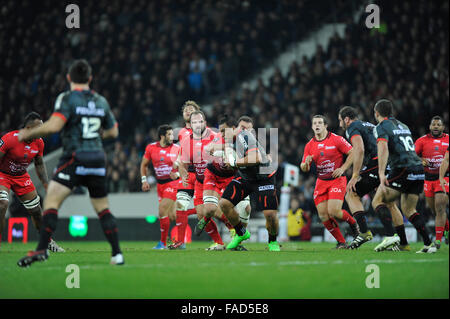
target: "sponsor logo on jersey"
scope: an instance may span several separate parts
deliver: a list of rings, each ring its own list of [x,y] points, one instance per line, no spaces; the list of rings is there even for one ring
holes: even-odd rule
[[[400,129],[396,130],[393,130],[393,134],[398,135],[406,134],[409,135],[411,134],[410,130],[406,127],[400,124],[398,124],[398,128]]]
[[[77,166],[76,169],[75,174],[83,176],[90,175],[101,176],[105,176],[106,174],[106,168],[87,168],[83,166]]]
[[[258,191],[274,190],[275,188],[275,186],[273,185],[263,185],[265,186],[260,186],[258,187]]]
[[[96,106],[95,102],[91,101],[89,101],[88,104],[88,108],[91,109],[95,109],[96,107]]]
[[[342,190],[339,188],[335,187],[331,189],[330,192],[333,192],[342,193]]]
[[[76,114],[82,115],[95,116],[105,117],[105,113],[104,109],[89,108],[87,107],[81,106],[77,106],[76,109]]]
[[[327,150],[331,149],[335,149],[337,147],[335,146],[326,146],[325,149]]]
[[[318,144],[318,148],[320,148],[324,147],[324,144]]]
[[[439,140],[433,140],[433,143],[441,143],[441,141]]]
[[[31,150],[31,154],[32,152],[34,154],[40,152],[37,150]]]
[[[160,150],[161,155],[162,154],[166,154],[166,151],[164,150]]]
[[[26,151],[27,150],[31,148],[30,146],[25,146]]]

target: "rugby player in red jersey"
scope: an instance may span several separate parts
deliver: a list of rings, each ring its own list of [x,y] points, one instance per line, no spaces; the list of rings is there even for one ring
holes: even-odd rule
[[[183,187],[187,186],[191,189],[194,185],[194,205],[197,212],[198,219],[204,218],[203,195],[204,172],[211,157],[204,149],[206,145],[214,141],[217,142],[218,138],[216,133],[206,126],[206,119],[205,114],[201,111],[194,111],[190,117],[190,121],[192,129],[192,133],[189,138],[184,138],[181,142],[181,153],[179,166],[179,170],[182,180]],[[224,244],[218,231],[217,226],[213,220],[206,226],[205,230],[215,242],[206,250],[221,250],[225,248]],[[185,165],[193,165],[195,168],[195,181],[192,181],[186,169]]]
[[[184,244],[186,230],[188,223],[188,216],[196,213],[193,203],[195,180],[195,168],[191,165],[187,167],[188,180],[191,182],[183,186],[182,180],[179,180],[176,198],[176,216],[177,238],[173,244],[169,245],[168,249],[185,249],[185,242]],[[182,114],[185,125],[178,133],[178,141],[180,145],[183,139],[190,136],[192,132],[190,121],[190,115],[195,111],[199,111],[200,108],[195,101],[189,100],[184,103],[182,110]],[[177,169],[180,162],[180,158],[178,158],[173,167]]]
[[[161,234],[161,238],[158,244],[152,249],[167,249],[167,237],[169,233],[170,221],[175,221],[175,203],[179,177],[179,173],[173,171],[173,164],[176,160],[180,151],[180,146],[173,143],[173,128],[166,124],[160,126],[158,129],[159,142],[156,142],[148,144],[142,159],[140,168],[142,183],[142,190],[147,193],[150,189],[150,185],[147,180],[148,172],[148,164],[152,164],[155,172],[157,184],[157,192],[159,204],[159,217]]]
[[[446,214],[446,207],[448,200],[446,193],[448,193],[448,175],[443,179],[447,181],[447,188],[442,188],[439,179],[439,168],[444,158],[445,152],[449,145],[449,135],[444,132],[444,124],[441,116],[433,116],[429,127],[430,133],[423,136],[418,139],[415,144],[415,150],[418,156],[421,157],[425,173],[424,192],[428,206],[430,207],[435,216],[435,230],[436,234],[435,245],[439,250],[444,232],[449,230],[449,223]]]
[[[352,146],[342,137],[328,131],[325,117],[321,115],[315,115],[312,119],[312,126],[315,136],[306,144],[301,165],[302,172],[306,172],[310,171],[311,163],[315,163],[318,176],[315,187],[314,194],[314,200],[320,219],[326,228],[338,242],[336,249],[346,248],[345,238],[343,236],[335,219],[336,218],[346,221],[349,225],[355,239],[359,234],[359,228],[354,218],[346,211],[342,209],[342,207],[345,196],[347,180],[343,174],[352,164],[353,159],[352,150]],[[342,158],[347,155],[345,162]]]
[[[9,191],[12,190],[18,197],[29,213],[36,229],[40,232],[42,221],[42,210],[40,204],[40,198],[27,171],[29,164],[34,161],[38,176],[46,191],[48,186],[48,180],[46,168],[43,159],[44,141],[40,138],[20,142],[18,139],[18,130],[6,133],[0,140],[0,238],[5,225],[5,216],[9,201]],[[25,130],[29,130],[43,124],[40,114],[32,112],[25,117],[23,128]],[[49,250],[55,252],[64,252],[64,248],[59,247],[51,238],[48,245]]]

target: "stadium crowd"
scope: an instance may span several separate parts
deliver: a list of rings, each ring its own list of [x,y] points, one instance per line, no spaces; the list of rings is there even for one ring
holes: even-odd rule
[[[376,31],[365,28],[364,16],[358,21],[353,21],[353,9],[361,5],[361,1],[188,1],[114,1],[80,2],[81,29],[60,28],[66,17],[63,6],[50,1],[36,2],[28,0],[19,2],[8,2],[1,7],[0,57],[3,62],[0,80],[0,102],[2,114],[0,129],[2,134],[20,125],[23,115],[33,110],[48,118],[57,95],[68,88],[64,75],[71,60],[80,57],[88,59],[93,67],[94,77],[92,88],[107,98],[119,123],[120,139],[109,145],[109,192],[140,191],[139,163],[148,142],[157,140],[155,128],[160,124],[180,119],[180,107],[186,99],[195,99],[200,103],[212,100],[213,110],[209,125],[216,126],[219,115],[230,111],[235,116],[246,114],[255,118],[255,127],[275,127],[279,129],[279,163],[299,164],[305,143],[311,138],[310,119],[313,114],[322,113],[328,115],[330,131],[342,134],[338,129],[337,112],[341,105],[359,106],[363,119],[373,122],[372,107],[377,99],[384,97],[392,99],[398,108],[408,112],[400,112],[395,116],[412,127],[415,139],[426,133],[430,117],[437,114],[442,116],[448,126],[449,112],[440,113],[449,100],[448,57],[448,20],[446,16],[448,2],[443,1],[410,3],[406,2],[376,1],[384,9],[381,17],[382,27]],[[267,86],[260,80],[256,90],[251,90],[239,85],[270,62],[274,57],[321,25],[331,21],[346,23],[345,37],[334,36],[326,49],[319,45],[313,58],[303,57],[291,65],[286,75],[277,70]],[[307,200],[312,200],[314,178],[302,175],[296,192],[303,192]],[[46,140],[46,153],[59,146],[59,137],[55,135]]]

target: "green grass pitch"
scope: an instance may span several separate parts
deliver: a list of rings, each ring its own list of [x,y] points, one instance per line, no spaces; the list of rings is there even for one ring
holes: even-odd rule
[[[110,248],[106,242],[60,242],[61,246],[66,248],[66,253],[52,253],[46,262],[33,264],[30,268],[21,269],[15,264],[27,251],[35,248],[36,243],[0,243],[0,298],[78,298],[215,299],[246,299],[361,298],[365,299],[392,298],[449,298],[449,250],[446,244],[435,254],[418,254],[414,252],[422,247],[422,243],[413,243],[411,252],[373,252],[376,243],[367,243],[358,250],[333,250],[334,245],[329,243],[314,243],[294,242],[282,243],[282,252],[269,252],[265,243],[246,243],[247,252],[227,251],[204,251],[209,242],[196,242],[189,244],[185,251],[156,251],[151,249],[156,242],[121,242],[126,264],[122,266],[109,266]],[[80,288],[66,288],[66,280],[70,273],[65,270],[69,264],[79,265]],[[365,281],[374,282],[366,277],[376,274],[366,268],[372,264],[377,265],[379,270],[379,288],[368,288]]]

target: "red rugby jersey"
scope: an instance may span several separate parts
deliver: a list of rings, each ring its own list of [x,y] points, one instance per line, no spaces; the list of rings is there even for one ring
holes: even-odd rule
[[[164,147],[161,146],[159,142],[153,142],[155,143],[148,144],[145,150],[144,157],[152,162],[156,176],[157,182],[167,182],[167,180],[171,180],[170,173],[172,172],[173,164],[177,159],[178,156],[181,149],[179,145],[174,144]]]
[[[439,137],[434,137],[430,134],[425,135],[416,140],[415,146],[415,150],[418,156],[426,159],[429,164],[424,168],[426,180],[437,180],[439,177],[439,168],[441,165],[446,151],[449,146],[449,134],[444,133]]]
[[[307,156],[312,155],[317,169],[318,179],[329,180],[333,179],[332,175],[333,171],[342,166],[343,162],[343,155],[348,154],[352,147],[344,138],[333,133],[329,132],[326,137],[326,138],[320,141],[314,137],[306,144],[302,161],[303,164]]]
[[[216,142],[219,140],[216,133],[211,130],[210,128],[206,128],[207,132],[205,136],[201,139],[194,139],[193,134],[190,134],[189,138],[183,138],[180,143],[181,147],[181,161],[184,163],[193,165],[195,169],[196,177],[198,181],[203,182],[204,176],[204,171],[208,163],[212,161],[212,156],[204,151],[204,147],[213,141]]]
[[[6,133],[0,140],[0,151],[6,155],[0,160],[0,171],[7,174],[16,176],[25,174],[29,165],[34,159],[37,156],[43,156],[44,144],[43,140],[41,138],[33,140],[31,143],[19,142],[18,137],[18,130],[17,130]]]

